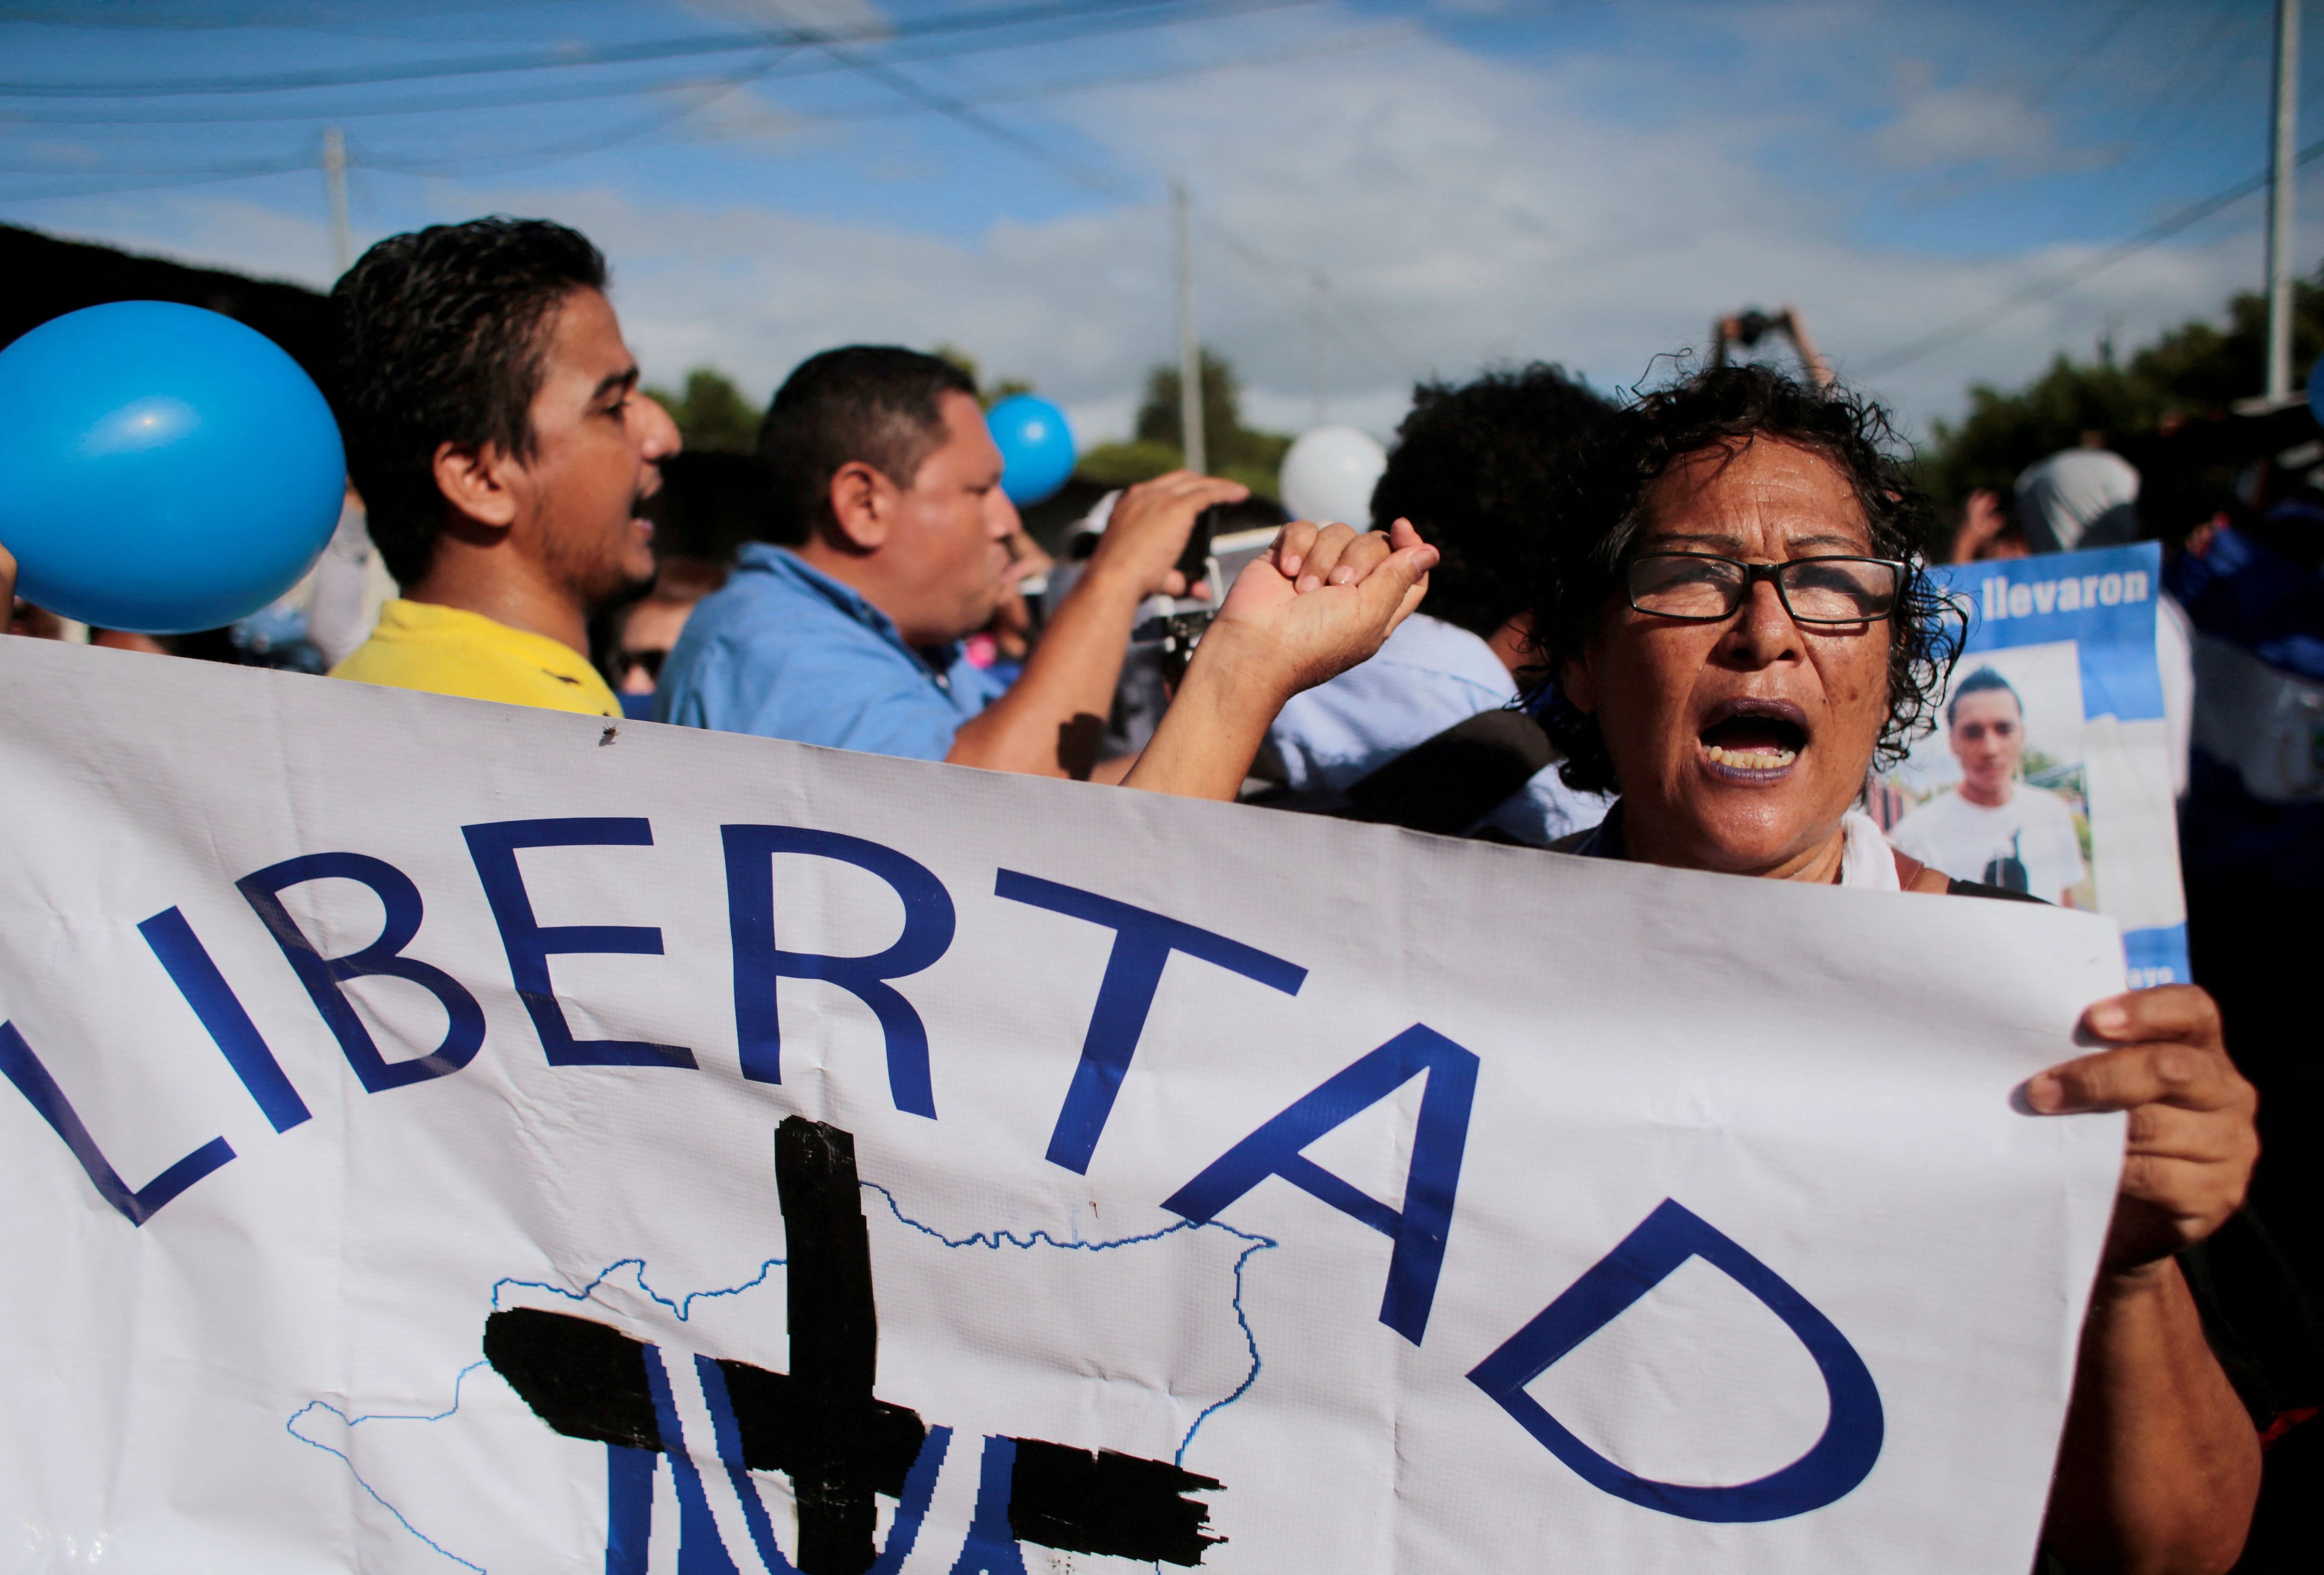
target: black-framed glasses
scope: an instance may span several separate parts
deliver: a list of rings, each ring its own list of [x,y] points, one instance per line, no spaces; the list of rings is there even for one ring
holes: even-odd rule
[[[1758,580],[1773,582],[1786,611],[1795,622],[1810,625],[1854,625],[1890,618],[1897,607],[1907,566],[1901,561],[1849,556],[1812,557],[1768,565],[1706,554],[1667,552],[1641,554],[1626,565],[1628,597],[1632,607],[1645,614],[1689,621],[1719,621],[1732,616]]]

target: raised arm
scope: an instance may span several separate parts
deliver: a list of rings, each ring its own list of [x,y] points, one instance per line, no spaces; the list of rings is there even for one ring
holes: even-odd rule
[[[2106,1253],[2089,1314],[2044,1533],[2045,1543],[2073,1572],[2225,1572],[2239,1556],[2256,1502],[2261,1468],[2257,1434],[2207,1342],[2192,1296],[2173,1255],[2214,1233],[2241,1205],[2257,1153],[2255,1094],[2225,1053],[2217,1007],[2201,989],[2181,986],[2136,991],[2096,1004],[2083,1019],[2087,1033],[2112,1047],[2052,1069],[2027,1086],[2028,1103],[2045,1114],[2121,1109],[2130,1116],[2124,1169]]]
[[[1304,521],[1286,527],[1270,552],[1246,567],[1192,658],[1184,681],[1124,785],[1179,795],[1232,801],[1276,717],[1288,698],[1368,659],[1420,602],[1439,554],[1400,519],[1388,533],[1358,534],[1343,525],[1320,527]]]
[[[1201,512],[1213,505],[1239,501],[1249,495],[1241,484],[1181,470],[1131,487],[1119,499],[1095,552],[1037,644],[1019,681],[986,710],[960,728],[947,759],[953,763],[1032,774],[1087,776],[1112,701],[1138,607],[1150,595],[1186,589],[1174,567]]]
[[[1818,388],[1829,388],[1836,380],[1830,365],[1821,354],[1809,330],[1803,314],[1794,306],[1785,305],[1779,315],[1778,322],[1793,344],[1809,377]]]

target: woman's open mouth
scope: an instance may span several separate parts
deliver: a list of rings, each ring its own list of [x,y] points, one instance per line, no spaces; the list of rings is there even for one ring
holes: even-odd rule
[[[1784,702],[1740,700],[1723,703],[1698,737],[1702,759],[1717,774],[1738,780],[1762,781],[1784,774],[1795,764],[1810,737],[1800,709]]]

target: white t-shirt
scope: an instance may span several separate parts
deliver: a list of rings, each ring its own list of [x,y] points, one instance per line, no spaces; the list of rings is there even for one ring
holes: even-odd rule
[[[1950,788],[1899,821],[1891,838],[1901,850],[1954,878],[2023,891],[2054,904],[2083,878],[2084,866],[2070,807],[2057,794],[2020,782],[2005,805],[1991,808],[1970,801]]]

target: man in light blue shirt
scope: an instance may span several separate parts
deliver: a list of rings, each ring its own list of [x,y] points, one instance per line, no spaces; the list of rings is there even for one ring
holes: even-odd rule
[[[907,644],[892,620],[857,591],[781,547],[757,542],[742,546],[726,586],[696,607],[657,688],[659,719],[685,725],[797,739],[870,753],[941,761],[949,753],[962,727],[1001,697],[1001,687],[967,660],[958,642],[920,651]]]
[[[697,606],[666,663],[657,692],[656,718],[681,724],[1028,774],[1118,779],[1129,764],[1093,760],[1138,606],[1148,595],[1185,591],[1175,565],[1203,508],[1247,496],[1240,485],[1179,471],[1129,490],[1074,589],[1059,607],[1016,683],[1005,691],[964,658],[960,641],[990,621],[1006,589],[1007,542],[1019,522],[1000,483],[1002,466],[969,377],[942,359],[893,347],[851,347],[811,357],[779,389],[761,431],[760,450],[772,469],[772,533],[796,546],[747,545],[726,585]]]
[[[1425,612],[1409,616],[1372,659],[1286,702],[1270,732],[1268,756],[1284,783],[1307,805],[1339,809],[1349,788],[1406,752],[1472,715],[1514,705],[1528,658],[1535,546],[1570,506],[1580,448],[1611,412],[1604,402],[1555,366],[1538,365],[1489,374],[1465,385],[1422,384],[1373,496],[1373,519],[1408,518],[1443,556],[1432,576]],[[1565,787],[1553,762],[1469,829],[1541,847],[1602,820],[1608,801]]]

